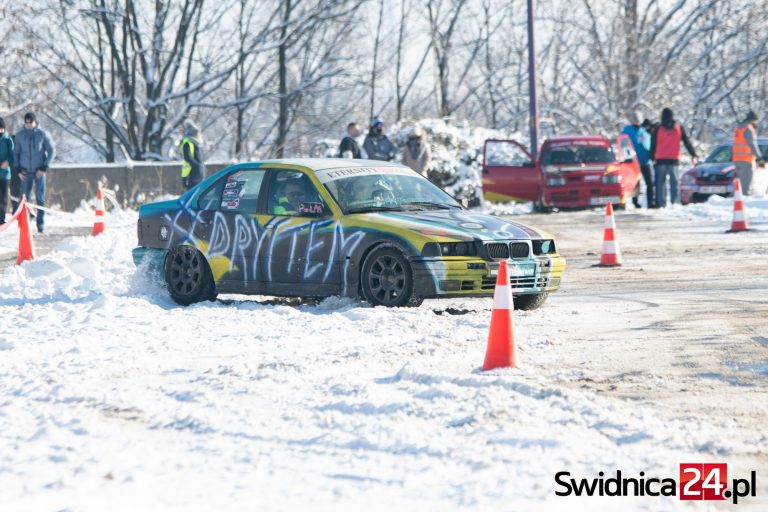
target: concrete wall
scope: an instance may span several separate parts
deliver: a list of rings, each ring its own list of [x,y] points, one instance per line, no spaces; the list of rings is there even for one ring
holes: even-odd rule
[[[87,200],[95,196],[99,180],[106,177],[107,189],[117,189],[117,200],[125,207],[131,207],[163,195],[180,195],[183,191],[180,175],[182,165],[178,162],[133,162],[131,166],[126,163],[108,164],[54,164],[47,173],[47,204],[58,205],[65,211],[72,211],[78,207],[83,199]],[[209,176],[231,163],[205,163]]]

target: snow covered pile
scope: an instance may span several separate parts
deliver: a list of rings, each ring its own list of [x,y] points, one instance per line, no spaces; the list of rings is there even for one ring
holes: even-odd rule
[[[562,351],[582,349],[568,339],[573,328],[600,320],[608,330],[624,328],[634,305],[592,297],[577,304],[558,294],[541,311],[516,313],[522,368],[480,373],[492,299],[429,301],[415,309],[373,308],[354,300],[331,298],[315,306],[237,296],[184,308],[171,303],[164,289],[132,264],[135,215],[127,211],[100,236],[66,238],[50,255],[4,271],[0,288],[0,444],[7,448],[0,459],[3,510],[364,510],[563,510],[563,502],[553,500],[554,473],[566,470],[582,476],[613,469],[675,476],[677,461],[711,458],[745,445],[758,446],[761,439],[721,435],[720,427],[692,422],[670,424],[623,402],[560,385],[586,376],[583,369],[560,366]],[[616,510],[616,499],[568,500],[567,510]],[[678,501],[621,499],[623,510],[655,510],[676,505]]]

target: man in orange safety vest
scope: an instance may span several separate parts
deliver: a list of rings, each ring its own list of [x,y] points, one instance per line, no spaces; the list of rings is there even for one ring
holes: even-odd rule
[[[756,130],[757,124],[757,116],[753,111],[749,111],[744,121],[740,123],[734,128],[733,149],[733,154],[732,159],[735,166],[737,175],[740,180],[744,194],[749,194],[756,161],[764,168],[765,163],[758,147]]]

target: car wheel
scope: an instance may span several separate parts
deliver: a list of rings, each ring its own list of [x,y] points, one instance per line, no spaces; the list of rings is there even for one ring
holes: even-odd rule
[[[548,293],[544,292],[544,293],[520,295],[514,296],[513,301],[515,309],[528,311],[529,310],[534,310],[542,306],[547,299]]]
[[[212,300],[216,299],[215,285],[211,271],[205,258],[199,251],[189,246],[184,245],[175,247],[169,252],[165,265],[165,279],[169,293],[174,301],[182,305],[186,305],[207,300]]]
[[[361,286],[364,299],[374,306],[403,307],[418,307],[423,299],[414,296],[413,289],[413,278],[411,266],[401,251],[391,247],[382,247],[371,252],[366,258],[362,269],[361,280]]]

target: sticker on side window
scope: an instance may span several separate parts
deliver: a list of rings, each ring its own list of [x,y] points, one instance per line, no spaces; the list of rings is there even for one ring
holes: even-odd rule
[[[231,200],[223,200],[221,203],[221,208],[224,209],[235,209],[239,207],[240,200],[241,199],[238,198]]]
[[[306,203],[299,203],[298,214],[315,215],[319,215],[324,213],[324,207],[323,203],[310,202]]]

